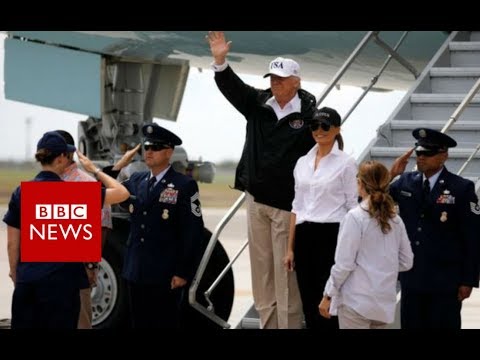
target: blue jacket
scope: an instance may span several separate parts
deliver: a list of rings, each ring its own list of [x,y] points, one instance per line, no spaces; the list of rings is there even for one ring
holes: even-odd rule
[[[199,198],[198,184],[192,178],[179,173],[170,168],[165,175],[154,187],[149,194],[147,190],[149,171],[135,173],[123,183],[135,198],[129,202],[128,207],[131,223],[123,271],[124,278],[132,282],[143,284],[157,284],[169,287],[171,279],[175,275],[191,281],[195,271],[204,227]]]
[[[473,182],[451,173],[444,168],[427,199],[423,201],[422,186],[423,180],[421,172],[410,172],[404,174],[390,186],[390,194],[398,204],[401,217],[405,224],[414,254],[414,264],[412,270],[400,274],[400,278],[403,289],[425,293],[444,293],[458,290],[459,286],[464,285],[478,288],[480,269],[480,209]]]

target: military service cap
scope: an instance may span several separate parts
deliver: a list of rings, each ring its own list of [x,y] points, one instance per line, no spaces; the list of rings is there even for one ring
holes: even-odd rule
[[[457,142],[449,136],[439,131],[427,128],[417,128],[413,130],[412,135],[417,139],[416,146],[416,151],[420,151],[437,150],[446,151],[448,148],[457,146]]]
[[[182,140],[176,135],[170,131],[162,127],[155,123],[150,123],[152,124],[147,124],[142,127],[142,132],[144,136],[144,141],[143,145],[166,145],[173,148],[175,146],[182,144]]]

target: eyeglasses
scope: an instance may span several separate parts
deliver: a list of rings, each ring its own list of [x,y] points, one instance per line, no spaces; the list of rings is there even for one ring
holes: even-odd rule
[[[326,123],[320,122],[316,122],[309,124],[309,126],[311,131],[315,131],[318,130],[319,126],[323,131],[327,132],[330,130],[331,126],[331,125]]]
[[[418,150],[416,151],[415,152],[417,157],[419,156],[432,157],[440,153],[443,153],[447,151],[437,150]]]
[[[143,147],[145,151],[150,151],[148,150],[155,151],[161,151],[161,150],[170,148],[171,147],[165,144],[155,144],[153,145],[144,145]]]

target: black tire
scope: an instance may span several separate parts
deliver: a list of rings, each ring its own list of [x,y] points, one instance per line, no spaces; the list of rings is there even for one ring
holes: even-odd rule
[[[126,284],[121,275],[125,245],[129,232],[128,221],[114,217],[114,229],[109,235],[104,247],[98,282],[103,286],[106,284],[117,285],[108,292],[103,291],[100,295],[100,286],[93,293],[92,304],[94,317],[93,324],[96,329],[129,327],[131,323],[129,317],[127,291]],[[221,243],[217,242],[211,258],[197,291],[197,301],[204,306],[208,305],[203,294],[213,282],[228,263],[229,259],[227,254]],[[234,282],[233,273],[230,269],[211,295],[210,299],[214,305],[215,313],[227,322],[233,305],[234,291]],[[184,298],[182,328],[220,328],[220,327],[188,304],[188,290],[186,289]],[[200,253],[198,257],[199,262],[212,234],[208,229],[204,229],[204,234]],[[109,269],[113,270],[114,276],[110,273]],[[110,295],[110,299],[105,298]]]

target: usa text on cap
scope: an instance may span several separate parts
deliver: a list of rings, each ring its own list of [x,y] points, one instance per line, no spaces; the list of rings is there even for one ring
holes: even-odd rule
[[[263,76],[265,77],[272,75],[276,75],[282,77],[286,77],[295,76],[300,77],[300,68],[299,64],[295,61],[291,59],[279,57],[270,62],[269,68],[269,72]]]

